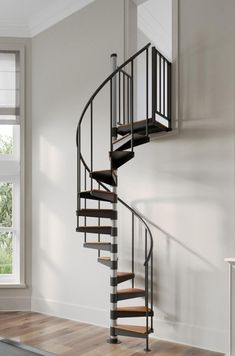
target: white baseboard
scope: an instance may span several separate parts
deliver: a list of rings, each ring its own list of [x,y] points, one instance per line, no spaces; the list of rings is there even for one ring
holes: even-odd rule
[[[43,313],[55,316],[72,320],[82,322],[99,326],[104,327],[108,327],[107,323],[109,319],[109,311],[102,309],[76,304],[70,304],[63,302],[53,300],[49,299],[45,299],[32,297],[31,301],[32,307],[32,311],[37,312]]]
[[[171,322],[155,318],[154,323],[156,332],[151,337],[171,342],[188,345],[193,347],[200,348],[217,352],[225,353],[228,337],[228,333],[223,330],[212,329],[176,322]],[[84,305],[70,304],[54,300],[32,297],[32,311],[39,312],[55,316],[104,327],[109,327],[109,311],[102,309],[85,306]]]
[[[155,318],[154,322],[156,331],[154,335],[157,339],[188,345],[194,347],[212,351],[217,352],[226,353],[227,349],[228,341],[228,330],[213,329],[177,322],[172,322]]]
[[[0,311],[31,311],[31,297],[27,296],[19,297],[14,297],[11,296],[7,297],[0,297]]]

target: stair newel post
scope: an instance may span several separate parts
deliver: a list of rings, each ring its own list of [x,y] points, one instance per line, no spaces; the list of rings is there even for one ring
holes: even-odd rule
[[[117,298],[117,277],[118,259],[117,254],[118,250],[117,237],[118,228],[117,227],[117,216],[111,220],[112,224],[111,243],[111,254],[110,283],[110,339],[107,341],[114,344],[119,343],[115,329],[117,324],[116,320]],[[111,130],[110,135],[110,152],[113,152],[113,142],[117,137],[117,84],[116,75],[110,80],[110,126]],[[111,58],[111,69],[113,73],[117,68],[117,55],[112,53]],[[117,199],[112,205],[112,209],[117,213]],[[117,183],[112,189],[113,193],[117,195]],[[116,176],[117,174],[117,170],[114,170],[111,163],[111,169]]]

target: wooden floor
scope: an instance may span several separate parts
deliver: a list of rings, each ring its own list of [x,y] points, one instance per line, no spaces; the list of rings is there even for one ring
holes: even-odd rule
[[[171,356],[169,355],[188,356],[222,356],[223,354],[207,351],[157,340],[155,339],[150,341],[151,352],[146,353],[143,351],[144,345],[144,340],[132,338],[122,337],[122,343],[117,345],[111,345],[106,342],[108,333],[108,329],[86,324],[49,316],[37,313],[19,312],[0,312],[0,338],[9,338],[62,356],[77,356],[81,355],[86,356],[125,356],[152,355]]]

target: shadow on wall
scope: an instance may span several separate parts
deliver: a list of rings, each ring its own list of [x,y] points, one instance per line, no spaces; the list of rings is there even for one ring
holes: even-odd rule
[[[217,268],[213,263],[196,251],[157,224],[149,216],[145,216],[135,207],[144,201],[132,202],[132,205],[145,220],[150,225],[155,229],[154,235],[158,234],[154,250],[154,259],[153,272],[154,276],[153,285],[153,296],[154,304],[158,309],[158,315],[164,320],[172,322],[182,322],[182,315],[186,315],[186,319],[189,318],[191,322],[197,322],[197,313],[192,310],[191,305],[199,306],[199,300],[205,302],[204,306],[208,309],[207,302],[204,292],[198,288],[203,283],[202,280],[209,280],[212,273],[214,275]],[[136,280],[136,286],[143,287],[145,282],[143,264],[141,259],[136,258],[135,266]],[[140,236],[136,238],[138,249],[135,256],[141,255],[142,247]],[[129,266],[131,262],[127,255],[124,263]],[[207,284],[212,283],[212,289],[214,289],[214,282],[213,280]],[[182,300],[182,289],[186,292]],[[139,231],[138,236],[142,233]],[[205,284],[205,291],[207,287]]]

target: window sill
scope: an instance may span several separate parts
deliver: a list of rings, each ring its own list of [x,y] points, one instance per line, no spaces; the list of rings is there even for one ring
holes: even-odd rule
[[[0,289],[26,289],[27,287],[27,285],[23,283],[1,283],[0,281]]]

